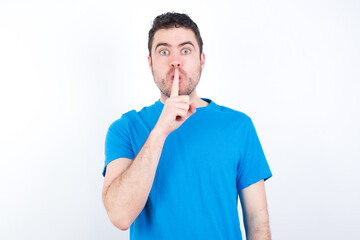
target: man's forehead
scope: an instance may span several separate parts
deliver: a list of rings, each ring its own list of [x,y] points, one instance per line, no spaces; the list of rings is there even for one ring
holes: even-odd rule
[[[156,43],[162,42],[167,43],[171,45],[176,45],[180,44],[184,42],[192,42],[193,44],[197,44],[196,39],[194,32],[190,29],[185,28],[181,27],[177,28],[173,27],[175,28],[164,29],[160,29],[155,32],[153,42],[153,47],[154,47],[158,44]]]

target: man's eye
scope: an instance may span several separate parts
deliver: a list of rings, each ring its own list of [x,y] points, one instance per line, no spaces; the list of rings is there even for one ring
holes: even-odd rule
[[[160,53],[162,55],[168,55],[169,51],[168,53],[168,50],[161,50]]]
[[[190,54],[191,50],[190,52],[190,49],[183,49],[182,52],[184,54]]]

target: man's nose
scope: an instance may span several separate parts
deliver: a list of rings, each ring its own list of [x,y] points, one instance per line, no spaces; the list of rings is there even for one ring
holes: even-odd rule
[[[172,59],[170,63],[171,68],[179,68],[183,65],[182,64],[179,58],[177,57],[173,59]]]
[[[172,68],[176,68],[177,67],[178,68],[182,65],[178,62],[172,62],[171,65]]]

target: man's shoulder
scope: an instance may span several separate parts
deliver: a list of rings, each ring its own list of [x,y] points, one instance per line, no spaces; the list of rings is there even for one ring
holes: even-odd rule
[[[132,117],[132,115],[136,114],[138,113],[134,110],[130,110],[122,114],[120,118],[118,118],[111,123],[110,125],[110,129],[116,129],[120,127],[124,127],[128,125],[129,121]]]
[[[122,114],[121,117],[112,122],[111,126],[112,125],[122,125],[126,124],[130,122],[135,122],[143,118],[147,118],[147,116],[152,115],[153,115],[156,110],[155,103],[154,104],[145,106],[143,107],[139,110],[134,109],[130,110],[127,111]]]
[[[251,121],[251,119],[248,115],[241,111],[237,110],[236,109],[221,105],[217,104],[216,103],[215,111],[223,113],[226,115],[235,119],[237,119],[245,121]]]

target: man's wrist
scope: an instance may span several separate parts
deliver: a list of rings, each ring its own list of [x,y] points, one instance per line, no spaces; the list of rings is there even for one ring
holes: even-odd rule
[[[163,131],[162,130],[155,126],[151,132],[150,133],[151,136],[157,139],[159,139],[165,141],[166,137],[167,139],[168,134],[167,134]]]

